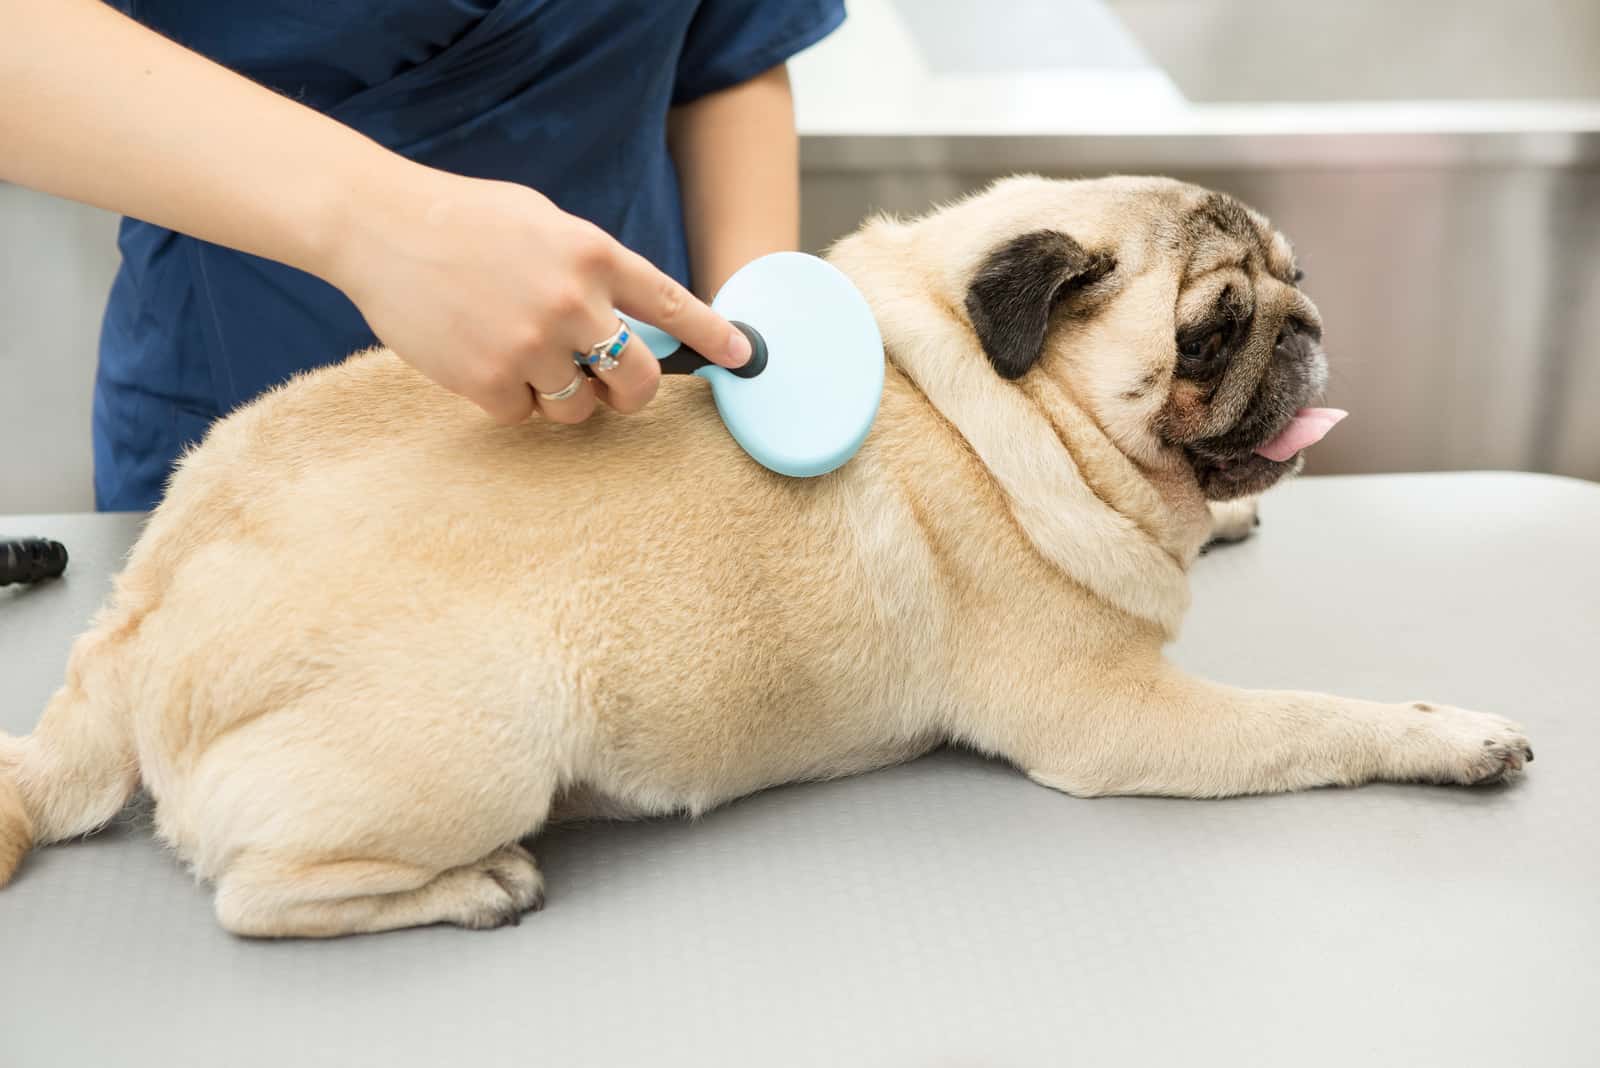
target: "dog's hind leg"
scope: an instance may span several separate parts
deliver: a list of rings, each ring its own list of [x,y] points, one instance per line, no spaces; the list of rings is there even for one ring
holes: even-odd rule
[[[441,923],[479,929],[509,923],[543,901],[543,881],[529,853],[514,844],[540,830],[564,776],[551,713],[495,711],[511,704],[505,700],[458,704],[417,685],[403,694],[379,691],[373,678],[341,676],[340,687],[307,695],[295,704],[257,717],[213,743],[193,772],[158,800],[157,824],[201,876],[216,883],[216,916],[228,931],[260,937],[322,937]]]
[[[351,859],[314,863],[288,861],[268,855],[241,855],[218,881],[215,910],[221,926],[236,934],[257,937],[325,937],[445,923],[477,930],[518,923],[522,913],[543,907],[543,880],[531,855],[519,845],[509,845],[471,864],[437,872],[394,861]]]

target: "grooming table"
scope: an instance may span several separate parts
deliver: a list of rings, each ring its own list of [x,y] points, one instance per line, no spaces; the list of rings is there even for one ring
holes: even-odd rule
[[[323,942],[252,943],[216,927],[209,897],[150,837],[148,812],[137,805],[100,836],[35,852],[0,900],[0,1066],[94,1066],[785,1065],[1457,1066],[1467,1063],[1594,1067],[1600,1056],[1600,485],[1529,475],[1463,474],[1301,479],[1268,495],[1258,538],[1205,556],[1193,570],[1194,606],[1173,656],[1185,667],[1234,684],[1326,690],[1389,700],[1424,698],[1506,713],[1526,724],[1538,758],[1523,782],[1479,789],[1384,785],[1222,801],[1071,798],[1034,785],[1007,765],[952,751],[851,780],[773,789],[697,820],[562,827],[533,843],[549,887],[549,906],[517,927],[478,933],[443,927]],[[0,531],[65,541],[73,559],[64,581],[0,592],[0,729],[30,730],[139,525],[138,516],[0,518]]]

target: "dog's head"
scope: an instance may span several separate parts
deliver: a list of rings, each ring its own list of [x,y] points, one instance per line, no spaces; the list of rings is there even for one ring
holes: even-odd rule
[[[1166,179],[1116,178],[1081,182],[1020,178],[999,182],[984,193],[906,226],[914,247],[934,254],[929,285],[966,318],[994,374],[1016,382],[1047,375],[1085,406],[1125,455],[1148,464],[1181,456],[1207,498],[1220,500],[1262,491],[1301,464],[1298,454],[1274,461],[1256,450],[1282,454],[1298,410],[1315,401],[1327,381],[1318,311],[1302,291],[1292,247],[1264,218],[1230,197]]]

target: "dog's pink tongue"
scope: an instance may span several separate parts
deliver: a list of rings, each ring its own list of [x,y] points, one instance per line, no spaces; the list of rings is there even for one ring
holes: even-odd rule
[[[1321,440],[1334,426],[1349,414],[1344,410],[1328,408],[1303,408],[1298,411],[1290,423],[1275,437],[1254,450],[1256,454],[1277,462],[1286,461],[1300,451]]]

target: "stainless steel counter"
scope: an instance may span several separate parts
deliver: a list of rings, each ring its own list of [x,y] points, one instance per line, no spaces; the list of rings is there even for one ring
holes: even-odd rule
[[[1600,4],[1585,0],[1337,0],[1105,0],[1155,63],[1167,72],[1188,99],[1206,101],[1283,101],[1432,99],[1461,100],[1600,100],[1600,65],[1594,55],[1600,44]]]

